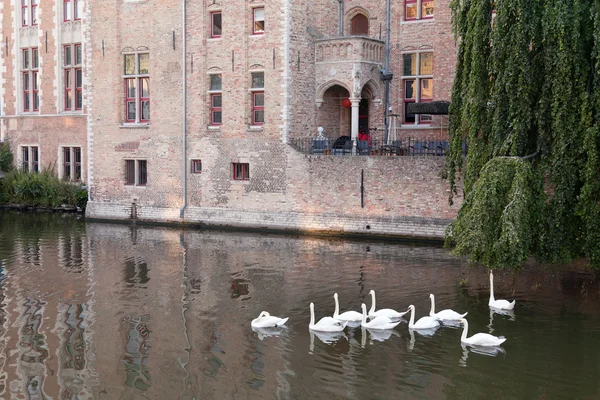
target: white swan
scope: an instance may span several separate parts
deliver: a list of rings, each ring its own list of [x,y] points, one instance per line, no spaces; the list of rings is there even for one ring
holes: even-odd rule
[[[419,319],[416,323],[414,322],[415,316],[415,309],[414,305],[411,305],[407,308],[411,311],[411,315],[408,327],[411,329],[419,330],[426,329],[436,328],[436,327],[440,326],[440,322],[436,318],[428,316],[423,317]]]
[[[396,319],[400,318],[405,315],[409,311],[403,312],[398,312],[392,309],[386,308],[387,309],[382,309],[375,311],[376,305],[376,298],[374,290],[370,290],[369,294],[371,295],[372,301],[371,307],[368,313],[368,316],[371,317],[384,316],[392,319]]]
[[[494,272],[490,271],[490,288],[489,307],[501,310],[513,310],[515,305],[516,299],[511,302],[502,299],[496,300],[494,296],[493,273]]]
[[[271,316],[267,311],[262,311],[257,318],[252,320],[251,327],[258,328],[281,327],[287,322],[289,318],[282,318]]]
[[[314,307],[314,303],[310,302],[310,312],[311,316],[309,325],[309,329],[316,331],[325,332],[339,332],[343,330],[348,322],[342,322],[331,317],[324,317],[315,324]]]
[[[342,321],[362,321],[362,314],[358,312],[354,311],[347,311],[340,314],[339,311],[339,307],[338,294],[334,292],[335,310],[333,316],[334,319]]]
[[[443,310],[436,313],[435,310],[435,298],[433,294],[430,294],[431,306],[430,312],[429,316],[444,321],[457,321],[465,317],[469,313],[460,314],[450,309]]]
[[[498,346],[505,342],[506,338],[503,336],[497,337],[489,334],[483,333],[478,333],[474,335],[467,339],[468,328],[468,324],[467,320],[463,318],[460,322],[464,325],[461,342],[473,346]]]
[[[383,330],[392,329],[398,325],[400,321],[396,322],[392,322],[390,318],[383,316],[378,316],[373,318],[367,323],[367,313],[366,306],[364,303],[361,305],[362,311],[362,317],[361,326],[366,328],[373,329]]]

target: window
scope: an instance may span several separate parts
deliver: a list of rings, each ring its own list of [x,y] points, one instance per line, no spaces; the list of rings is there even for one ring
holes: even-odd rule
[[[65,180],[77,181],[81,181],[82,171],[81,147],[62,147],[62,161],[61,178]]]
[[[433,18],[434,17],[435,1],[433,0],[405,0],[405,20],[413,20]]]
[[[83,78],[82,73],[82,57],[81,44],[64,45],[63,58],[64,94],[64,111],[70,111],[81,110],[83,101],[82,92],[82,82]]]
[[[253,11],[253,34],[263,34],[265,31],[265,15],[264,8],[254,8]]]
[[[433,52],[428,52],[420,52],[403,54],[403,68],[402,73],[404,101],[404,123],[409,124],[429,123],[431,120],[431,115],[420,115],[418,119],[414,114],[407,113],[407,105],[416,102],[428,102],[433,100]]]
[[[21,157],[20,161],[21,169],[25,172],[39,172],[39,151],[37,146],[21,146]]]
[[[125,185],[132,186],[145,186],[147,183],[147,160],[125,160]]]
[[[234,163],[232,164],[233,168],[233,179],[236,180],[249,180],[249,163]]]
[[[195,159],[193,160],[191,160],[191,173],[194,174],[200,174],[202,170],[202,164],[201,160]]]
[[[39,111],[39,84],[38,79],[39,57],[38,48],[22,49],[22,70],[23,104],[23,112]]]
[[[252,72],[251,75],[251,94],[252,102],[251,100],[252,116],[252,125],[263,125],[265,121],[264,108],[265,103],[264,82],[264,72]]]
[[[222,15],[220,11],[218,12],[213,12],[210,14],[211,18],[211,37],[214,38],[220,38],[222,35]]]
[[[149,53],[137,53],[133,54],[124,54],[124,75],[126,96],[125,101],[126,106],[125,115],[125,119],[127,123],[147,123],[150,119],[150,103],[149,74]]]
[[[39,0],[21,0],[21,4],[22,10],[21,9],[22,21],[22,27],[31,26],[37,26],[38,24],[37,11]]]
[[[222,78],[221,74],[211,74],[210,77],[210,91],[209,89],[210,97],[211,120],[210,123],[212,125],[220,125],[222,122]]]
[[[63,0],[64,3],[63,12],[64,21],[80,20],[83,13],[83,0]]]
[[[369,26],[368,19],[365,15],[361,14],[357,14],[351,21],[351,34],[354,35],[368,35],[368,30]]]

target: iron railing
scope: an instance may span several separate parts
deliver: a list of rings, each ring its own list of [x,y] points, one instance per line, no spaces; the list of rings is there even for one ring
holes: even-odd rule
[[[321,137],[303,138],[291,138],[288,143],[297,150],[305,154],[326,155],[351,155],[394,156],[446,156],[450,146],[448,139],[444,139],[428,137],[404,137],[393,140],[384,141],[383,138],[376,136],[366,140],[354,140],[347,136],[341,136],[336,138]],[[463,154],[467,151],[463,145]]]

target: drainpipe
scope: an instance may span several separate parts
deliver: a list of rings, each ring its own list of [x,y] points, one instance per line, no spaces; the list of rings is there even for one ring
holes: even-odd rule
[[[344,0],[338,0],[339,2],[339,33],[340,37],[343,37],[344,35]]]
[[[390,0],[386,0],[386,32],[385,55],[384,77],[385,83],[385,120],[384,143],[387,144],[389,131],[389,103],[390,81],[393,78],[389,72],[390,38],[390,28],[391,24],[390,21],[391,17]]]
[[[186,81],[187,77],[186,70],[187,66],[186,61],[187,44],[186,37],[187,34],[186,29],[186,0],[182,0],[182,19],[183,41],[182,59],[183,81],[182,95],[183,99],[182,126],[182,161],[183,197],[183,204],[180,210],[180,218],[183,219],[187,205],[187,118],[187,83]]]

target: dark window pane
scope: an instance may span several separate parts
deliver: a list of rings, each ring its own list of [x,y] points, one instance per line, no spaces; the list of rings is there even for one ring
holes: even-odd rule
[[[415,80],[405,80],[405,93],[404,98],[407,99],[415,99]]]
[[[135,102],[131,101],[127,103],[127,120],[130,121],[135,121],[136,117],[136,106]]]
[[[213,91],[222,90],[222,79],[220,74],[212,74],[214,75],[210,75],[210,90]]]
[[[412,76],[416,75],[416,66],[417,58],[415,53],[411,54],[404,54],[403,57],[403,75],[406,76]]]
[[[258,111],[254,111],[254,122],[257,123],[264,123],[264,111],[260,110],[256,110]]]
[[[255,72],[251,74],[252,78],[252,84],[251,88],[255,89],[258,88],[264,88],[264,72]]]
[[[126,185],[134,185],[135,183],[135,161],[133,160],[126,160],[125,165],[126,168],[125,173],[125,177]]]
[[[146,185],[147,183],[147,161],[145,160],[139,160],[138,163],[138,171],[139,175],[138,184],[141,185]]]
[[[264,93],[257,93],[255,94],[254,95],[254,106],[257,107],[263,107],[264,105]]]
[[[72,50],[71,46],[66,46],[64,50],[65,50],[64,55],[64,65],[67,66],[71,66],[72,64],[72,59],[71,50]]]
[[[222,24],[221,13],[213,13],[212,16],[212,35],[215,36],[221,36],[222,32]]]
[[[213,114],[212,122],[215,124],[221,124],[222,122],[222,112],[220,111],[214,111]]]
[[[141,112],[142,110],[141,120],[145,121],[149,121],[150,117],[150,102],[148,101],[143,101],[142,103]]]
[[[213,95],[212,98],[212,103],[213,108],[221,108],[222,106],[222,96],[220,95]]]
[[[362,14],[357,14],[352,20],[352,35],[368,35],[368,20],[366,16]]]

